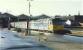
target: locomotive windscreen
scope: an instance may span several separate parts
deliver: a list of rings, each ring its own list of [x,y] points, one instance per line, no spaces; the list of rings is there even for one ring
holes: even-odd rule
[[[59,18],[56,18],[52,20],[53,25],[63,25],[64,24],[64,20],[63,20]]]

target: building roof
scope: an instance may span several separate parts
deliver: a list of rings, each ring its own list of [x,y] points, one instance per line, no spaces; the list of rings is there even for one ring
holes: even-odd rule
[[[36,20],[41,19],[50,18],[52,18],[44,14],[38,16],[32,17],[32,20]]]

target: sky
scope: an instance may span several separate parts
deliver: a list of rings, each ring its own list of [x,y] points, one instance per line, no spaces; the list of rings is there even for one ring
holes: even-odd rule
[[[83,9],[83,1],[81,0],[34,0],[32,1],[31,2],[31,14],[34,16],[44,14],[51,16],[60,15],[68,15],[69,14],[74,15],[78,14],[79,11],[81,15],[82,14],[83,16],[83,11],[82,13]],[[6,12],[10,13],[14,15],[18,15],[23,14],[29,15],[29,10],[28,12],[29,5],[27,0],[0,0],[0,12],[4,12],[2,13]]]

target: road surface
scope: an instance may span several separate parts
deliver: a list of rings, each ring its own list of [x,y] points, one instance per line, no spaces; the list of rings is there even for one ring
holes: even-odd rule
[[[39,37],[36,37],[36,36],[28,36],[27,37],[23,39],[15,35],[14,33],[6,30],[3,31],[3,30],[0,31],[0,37],[2,37],[2,38],[0,38],[0,46],[1,47],[0,50],[3,49],[5,47],[5,48],[11,47],[13,44],[15,47],[16,45],[38,45],[39,43],[41,43],[42,45],[44,45],[55,50],[83,50],[83,37],[76,37],[76,36],[64,35],[64,36],[61,36],[61,35],[51,35],[51,36],[47,36],[48,37],[48,40],[47,41],[41,41],[40,42],[38,40]],[[46,50],[46,49],[43,49],[43,50]],[[4,38],[4,37],[6,37]],[[29,49],[29,50],[31,50]],[[3,37],[2,36],[3,36]],[[37,43],[36,43],[37,42]],[[20,49],[21,50],[21,49]],[[25,50],[26,50],[26,49]],[[40,49],[39,50],[40,50]]]
[[[40,44],[35,42],[36,41],[30,40],[27,41],[27,42],[21,38],[17,36],[13,33],[9,31],[5,30],[0,30],[0,50],[52,50],[52,49]],[[29,37],[28,39],[30,39]]]
[[[45,42],[46,41],[41,41],[41,43],[45,45],[54,49],[54,50],[58,49],[56,50],[83,50],[83,37],[72,36],[68,35],[51,35],[53,36],[48,36],[48,40]]]

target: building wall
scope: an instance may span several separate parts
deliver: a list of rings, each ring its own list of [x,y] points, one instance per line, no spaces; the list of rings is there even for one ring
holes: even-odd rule
[[[0,27],[4,27],[2,28],[8,27],[8,20],[6,19],[1,18],[0,21]]]
[[[79,15],[75,16],[75,21],[83,23],[83,16]]]

